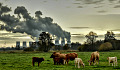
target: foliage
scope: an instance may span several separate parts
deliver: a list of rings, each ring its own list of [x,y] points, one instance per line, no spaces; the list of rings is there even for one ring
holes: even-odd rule
[[[34,51],[34,49],[30,47],[26,47],[28,48],[24,48],[24,51]]]
[[[79,52],[80,51],[84,51],[84,45],[82,45],[78,47]]]
[[[63,46],[63,50],[68,50],[70,48],[68,44],[66,44]]]
[[[46,32],[42,32],[39,36],[39,44],[38,51],[41,51],[48,52],[50,49],[54,44],[53,45],[52,40],[53,40],[50,34]]]
[[[101,44],[99,48],[99,51],[108,51],[112,49],[113,48],[111,43],[110,42],[106,42],[106,43]]]
[[[71,44],[71,48],[69,49],[73,50],[77,50],[80,45],[81,47],[81,43],[77,42],[76,43],[72,42]]]
[[[97,47],[95,43],[93,44],[84,44],[78,47],[78,50],[81,51],[96,51],[97,49]]]

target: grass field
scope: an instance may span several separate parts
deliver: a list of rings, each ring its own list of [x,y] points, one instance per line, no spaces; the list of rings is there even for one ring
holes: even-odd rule
[[[76,68],[75,69],[74,62],[75,61],[70,61],[68,65],[55,65],[54,66],[53,61],[50,57],[52,53],[53,52],[36,52],[38,53],[32,52],[26,52],[14,53],[10,53],[6,52],[6,53],[1,52],[0,55],[0,70],[83,70],[81,69],[86,70],[120,70],[120,51],[113,51],[109,52],[100,52],[100,63],[99,65],[95,65],[89,66],[88,61],[90,58],[90,56],[91,52],[76,52],[78,53],[78,57],[82,59],[85,64],[85,68],[81,67],[80,69]],[[117,56],[118,62],[118,66],[114,67],[108,65],[108,62],[107,57],[109,56]],[[39,67],[37,66],[37,62],[33,68],[32,63],[32,57],[44,57],[45,59],[46,60],[42,62]],[[69,52],[63,52],[66,53],[71,53]]]

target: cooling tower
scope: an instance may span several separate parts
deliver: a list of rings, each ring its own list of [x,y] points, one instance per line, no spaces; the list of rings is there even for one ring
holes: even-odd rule
[[[23,41],[23,47],[27,47],[26,42],[27,41]]]

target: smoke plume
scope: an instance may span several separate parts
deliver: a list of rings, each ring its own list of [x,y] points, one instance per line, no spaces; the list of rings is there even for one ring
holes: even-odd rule
[[[35,17],[30,16],[30,14],[24,6],[18,6],[14,11],[14,15],[10,15],[9,13],[11,10],[12,9],[6,6],[3,6],[1,2],[0,5],[0,21],[4,22],[6,24],[2,25],[1,26],[1,30],[5,29],[7,31],[12,31],[14,33],[18,32],[21,33],[27,33],[27,34],[32,36],[35,37],[39,37],[39,34],[44,31],[47,32],[51,33],[52,35],[56,35],[58,39],[59,38],[61,37],[63,40],[63,38],[67,38],[67,40],[70,40],[71,35],[70,34],[70,33],[63,30],[57,23],[53,23],[53,19],[50,17],[41,17],[42,13],[41,11],[36,11],[35,13]],[[17,15],[17,17],[13,16],[16,15]],[[23,19],[22,21],[20,20]]]

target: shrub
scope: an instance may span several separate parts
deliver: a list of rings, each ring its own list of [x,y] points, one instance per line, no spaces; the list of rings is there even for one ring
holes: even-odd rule
[[[80,51],[84,51],[83,47],[84,49],[84,45],[82,45],[78,47],[79,52]]]
[[[111,43],[110,42],[106,42],[106,43],[101,44],[98,50],[101,51],[108,51],[112,49],[113,48]]]
[[[63,46],[63,50],[68,50],[70,47],[69,48],[68,44],[66,44]]]
[[[25,47],[24,51],[34,51],[34,49],[30,47],[26,48]]]

